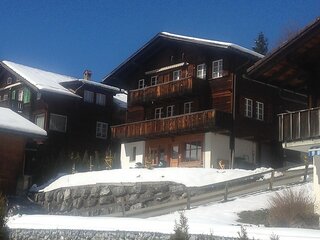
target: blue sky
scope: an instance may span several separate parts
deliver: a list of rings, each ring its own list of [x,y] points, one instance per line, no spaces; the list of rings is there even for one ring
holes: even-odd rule
[[[251,49],[255,39],[260,31],[264,32],[269,41],[269,48],[274,48],[287,30],[302,28],[320,16],[320,0],[197,0],[180,0],[116,0],[112,1],[100,0],[1,0],[0,27],[1,31],[0,50],[0,60],[7,60],[51,71],[76,77],[81,77],[84,69],[92,69],[94,81],[99,81],[156,34],[162,31],[203,38],[231,42]]]

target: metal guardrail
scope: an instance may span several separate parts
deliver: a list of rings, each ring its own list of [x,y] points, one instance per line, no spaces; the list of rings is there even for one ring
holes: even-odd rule
[[[280,183],[282,181],[287,181],[291,179],[299,178],[299,181],[293,181],[289,183],[297,183],[306,182],[308,174],[312,174],[312,170],[307,163],[306,165],[299,165],[269,170],[259,173],[217,183],[199,187],[184,187],[184,193],[185,198],[156,205],[149,207],[126,211],[125,206],[127,202],[123,200],[119,203],[115,203],[121,207],[122,211],[121,213],[114,213],[109,215],[119,217],[124,216],[128,217],[133,216],[145,215],[149,213],[174,209],[178,210],[191,209],[192,204],[194,206],[214,201],[228,201],[230,195],[234,196],[238,196],[264,190],[273,190],[276,183]],[[306,166],[302,169],[286,171],[291,168],[300,167],[302,166]],[[139,199],[140,202],[153,200],[153,197],[148,197],[148,199]],[[270,179],[263,179],[264,175],[271,173]],[[275,173],[280,171],[284,175],[276,177]],[[156,197],[169,197],[170,194],[166,193],[161,196]],[[302,177],[302,182],[300,179]]]

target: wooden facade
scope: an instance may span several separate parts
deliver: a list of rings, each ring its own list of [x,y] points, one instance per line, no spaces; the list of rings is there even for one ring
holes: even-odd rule
[[[274,153],[275,162],[281,165],[281,157],[280,147],[277,141],[278,133],[276,127],[278,122],[276,116],[283,109],[293,110],[304,105],[305,97],[297,96],[289,91],[283,91],[271,86],[243,76],[247,68],[259,60],[259,56],[249,51],[243,52],[219,45],[211,45],[198,39],[193,39],[168,35],[160,33],[145,46],[112,72],[103,82],[123,88],[128,89],[128,99],[127,124],[112,126],[112,137],[124,143],[128,142],[145,141],[144,156],[150,155],[150,142],[156,145],[157,140],[160,146],[164,139],[179,137],[189,138],[195,134],[203,134],[210,132],[223,134],[231,138],[233,137],[251,141],[258,145],[268,145],[267,149],[272,149],[270,155]],[[182,166],[187,153],[183,150],[180,154],[181,160],[178,165],[168,157],[166,161],[170,162],[170,166]],[[203,166],[201,160],[192,159],[190,166]],[[206,143],[204,135],[199,144],[203,154]],[[164,155],[169,157],[173,150],[166,147],[162,147],[165,151]],[[258,150],[256,164],[261,164],[260,158],[261,154]],[[183,141],[179,149],[183,149]],[[232,139],[229,144],[232,146]]]
[[[75,171],[104,168],[104,160],[107,151],[115,153],[110,138],[110,127],[118,117],[114,117],[114,112],[118,111],[118,106],[114,104],[113,96],[121,91],[116,88],[109,87],[96,83],[91,84],[88,80],[77,80],[65,82],[60,84],[63,89],[58,91],[38,89],[36,85],[33,84],[12,69],[4,62],[2,62],[0,72],[0,106],[2,106],[10,108],[47,131],[48,133],[48,138],[44,144],[35,148],[31,147],[32,153],[25,152],[27,157],[37,159],[37,164],[33,166],[33,172],[28,174],[35,175],[35,179],[45,179],[61,171],[71,172],[72,168],[76,168]],[[27,71],[29,67],[24,66]],[[35,69],[37,72],[42,70]],[[50,86],[50,82],[46,83]],[[61,92],[62,90],[68,93]]]

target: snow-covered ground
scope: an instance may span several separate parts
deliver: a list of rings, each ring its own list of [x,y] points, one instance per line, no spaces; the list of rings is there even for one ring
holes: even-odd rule
[[[266,168],[259,168],[255,170],[231,169],[220,170],[218,169],[192,168],[155,168],[151,170],[142,168],[140,169],[120,169],[100,171],[73,174],[62,176],[49,184],[37,187],[33,186],[32,190],[44,192],[64,187],[80,186],[85,185],[93,185],[99,183],[120,183],[143,182],[171,181],[184,184],[189,187],[196,186],[203,186],[229,180],[264,172],[270,170]]]
[[[147,231],[167,233],[173,233],[174,222],[179,219],[179,214],[176,212],[170,214],[146,219],[130,218],[98,217],[85,217],[63,216],[41,215],[17,215],[9,218],[7,225],[11,228],[54,229],[73,229],[106,230],[111,231],[115,230],[134,231]],[[246,210],[253,210],[266,208],[268,204],[268,200],[275,192],[270,192],[258,193],[236,198],[225,203],[214,203],[192,209],[184,212],[189,222],[189,232],[197,234],[210,234],[224,236],[237,237],[237,234],[240,230],[240,225],[237,221],[237,213]],[[166,181],[175,179],[187,185],[196,180],[196,185],[204,185],[208,184],[208,178],[216,179],[214,181],[222,181],[233,178],[256,172],[257,171],[233,170],[199,169],[173,169],[170,168],[166,169],[156,169],[152,170],[138,169],[110,171],[102,171],[100,175],[106,174],[115,177],[121,175],[122,182],[130,182],[134,177],[139,179],[134,181],[141,181],[141,178],[148,182],[151,179],[156,180],[165,178]],[[320,239],[320,230],[284,228],[268,228],[261,226],[246,225],[246,227],[249,237],[257,239],[269,239],[272,233],[277,234],[281,240],[316,239]],[[311,183],[291,187],[295,190],[306,188],[312,194],[313,192]],[[52,183],[55,188],[65,182],[60,178],[59,183]],[[90,176],[90,173],[86,174],[84,173],[79,176]],[[188,182],[186,178],[192,178]],[[71,176],[68,176],[69,181]]]

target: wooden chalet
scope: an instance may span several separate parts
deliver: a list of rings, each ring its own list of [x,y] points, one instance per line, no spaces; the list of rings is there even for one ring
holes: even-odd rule
[[[271,159],[275,159],[281,149],[277,140],[277,133],[271,130],[276,126],[277,120],[274,116],[274,108],[280,100],[287,104],[286,99],[297,97],[289,91],[283,93],[282,99],[278,89],[241,76],[247,68],[264,56],[235,44],[190,37],[163,32],[158,34],[106,77],[103,82],[128,90],[128,104],[126,124],[111,126],[112,137],[121,141],[121,163],[123,168],[133,167],[138,162],[156,165],[165,160],[167,166],[178,167],[228,167],[234,163],[234,166],[252,167],[264,163],[270,163]]]
[[[104,160],[107,150],[114,152],[111,145],[110,138],[110,127],[118,117],[114,117],[114,113],[123,111],[123,107],[116,104],[118,100],[115,98],[117,94],[123,94],[121,89],[95,82],[90,80],[90,72],[86,71],[83,79],[78,79],[30,67],[7,61],[2,61],[0,67],[0,106],[10,108],[48,132],[48,138],[45,143],[39,148],[33,145],[28,146],[26,152],[25,170],[26,174],[38,176],[45,175],[50,175],[60,172],[80,171],[92,169],[105,168]]]
[[[7,108],[0,107],[0,162],[1,166],[0,171],[0,192],[7,194],[15,194],[17,189],[18,191],[25,190],[29,187],[30,176],[25,174],[24,170],[25,152],[28,145],[41,143],[45,140],[47,135],[46,131],[37,126],[13,111]]]
[[[290,89],[305,95],[307,99],[305,107],[289,111],[283,111],[278,115],[279,131],[279,140],[286,151],[290,150],[303,153],[304,156],[309,155],[309,157],[314,156],[314,190],[316,198],[316,211],[320,214],[320,141],[320,17],[311,24],[285,43],[271,54],[247,70],[249,76],[263,82],[282,88]]]

